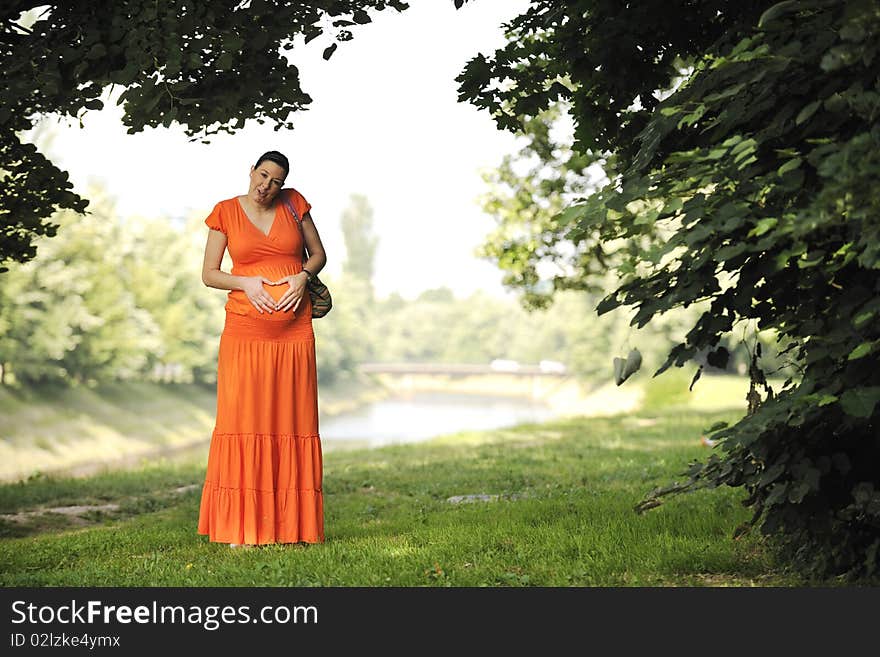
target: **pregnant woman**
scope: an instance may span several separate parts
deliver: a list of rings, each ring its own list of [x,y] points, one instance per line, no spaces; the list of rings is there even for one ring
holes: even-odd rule
[[[198,522],[198,533],[233,547],[279,543],[323,543],[322,454],[318,426],[317,383],[315,344],[307,282],[326,265],[325,251],[310,214],[310,205],[297,190],[283,188],[290,169],[288,158],[275,150],[262,154],[250,169],[248,193],[218,202],[205,221],[209,228],[202,274],[204,285],[229,291],[224,328],[219,341],[216,424],[212,436]],[[219,269],[227,247],[234,264],[230,274]],[[303,263],[303,248],[310,256]]]

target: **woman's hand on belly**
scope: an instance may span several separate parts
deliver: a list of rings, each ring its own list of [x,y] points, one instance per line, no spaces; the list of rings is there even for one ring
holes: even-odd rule
[[[273,294],[270,294],[269,290],[277,290],[282,288],[274,287],[276,283],[263,276],[250,276],[244,278],[242,285],[242,289],[250,302],[260,313],[267,312],[271,314],[276,308],[276,299]]]
[[[280,311],[296,310],[301,303],[308,279],[308,275],[304,271],[299,273],[286,276],[271,283],[282,287],[272,288],[272,295],[278,300],[274,308]],[[275,295],[275,290],[282,290],[283,292],[280,297]],[[286,288],[282,285],[286,283]]]

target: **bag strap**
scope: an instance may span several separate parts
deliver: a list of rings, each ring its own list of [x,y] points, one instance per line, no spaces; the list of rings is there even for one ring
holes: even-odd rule
[[[291,212],[296,220],[298,226],[302,231],[301,221],[300,217],[292,203],[291,203],[289,198],[289,194],[284,194],[282,195],[284,203]],[[287,191],[294,191],[292,190],[284,190]]]
[[[306,262],[309,256],[307,254],[307,247],[305,241],[304,233],[301,219],[294,206],[290,201],[289,194],[284,194],[282,191],[282,197],[285,204],[294,216],[302,238],[303,246],[303,262]],[[285,190],[289,192],[294,190]]]

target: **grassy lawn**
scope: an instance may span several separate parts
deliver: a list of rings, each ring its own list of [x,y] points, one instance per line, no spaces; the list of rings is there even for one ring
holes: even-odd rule
[[[740,503],[744,491],[723,488],[675,498],[641,516],[632,508],[652,487],[670,482],[693,459],[705,457],[710,450],[698,440],[704,429],[719,420],[735,421],[743,413],[732,392],[739,393],[742,382],[717,381],[715,395],[669,397],[673,404],[656,404],[657,391],[646,390],[644,410],[610,417],[581,417],[487,432],[464,432],[423,443],[366,450],[329,450],[325,455],[325,545],[272,546],[236,551],[194,533],[205,461],[156,463],[138,470],[74,479],[42,477],[0,487],[0,513],[6,514],[0,524],[0,585],[9,586],[797,586],[807,584],[776,566],[757,532],[734,541],[730,535],[750,514]]]

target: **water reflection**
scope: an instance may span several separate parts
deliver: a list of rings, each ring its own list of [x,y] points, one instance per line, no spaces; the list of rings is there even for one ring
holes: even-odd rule
[[[503,427],[526,422],[542,422],[553,418],[555,414],[549,406],[529,399],[496,396],[450,393],[413,393],[376,402],[352,412],[333,417],[321,418],[320,429],[322,443],[331,446],[335,443],[350,442],[372,447],[398,443],[416,442],[437,436],[464,430],[483,430]]]

